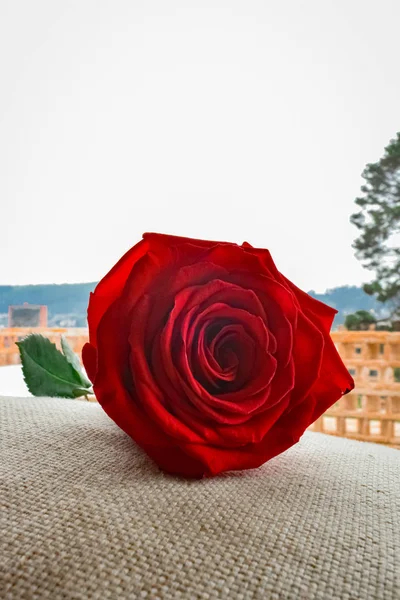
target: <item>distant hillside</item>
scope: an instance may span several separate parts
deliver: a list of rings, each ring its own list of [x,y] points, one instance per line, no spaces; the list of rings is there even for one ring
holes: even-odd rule
[[[86,322],[86,315],[89,293],[94,289],[96,282],[78,284],[61,284],[17,286],[0,286],[0,313],[7,313],[9,304],[22,304],[26,302],[34,304],[47,304],[49,311],[49,325],[85,326]],[[321,295],[313,291],[307,293],[333,307],[339,311],[334,324],[336,326],[344,322],[345,316],[358,310],[372,310],[378,315],[384,314],[383,305],[375,301],[372,297],[365,294],[360,287],[352,286],[342,286],[328,290]],[[5,324],[5,315],[2,322]]]
[[[383,304],[378,302],[372,297],[366,294],[361,287],[353,286],[341,286],[327,290],[324,294],[318,294],[312,290],[307,293],[319,300],[338,310],[338,313],[335,318],[334,325],[336,328],[339,324],[343,324],[347,314],[353,313],[359,310],[373,311],[376,316],[386,316],[386,312]]]
[[[89,294],[96,287],[96,282],[91,283],[73,284],[61,284],[59,285],[53,284],[18,286],[0,286],[0,313],[8,313],[8,305],[17,305],[25,302],[33,304],[44,304],[48,306],[49,316],[49,325],[82,326],[86,326],[86,316]],[[5,323],[3,319],[3,326]]]

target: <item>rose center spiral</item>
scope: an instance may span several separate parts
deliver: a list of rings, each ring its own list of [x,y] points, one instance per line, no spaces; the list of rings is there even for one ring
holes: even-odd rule
[[[194,368],[195,376],[208,391],[221,393],[233,391],[240,388],[250,376],[254,360],[254,354],[255,346],[254,342],[246,331],[242,324],[224,320],[211,323],[205,323],[199,332],[196,356],[191,358]]]

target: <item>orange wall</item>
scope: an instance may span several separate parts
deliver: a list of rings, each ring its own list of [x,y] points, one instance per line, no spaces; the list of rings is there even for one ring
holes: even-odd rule
[[[85,328],[76,328],[72,329],[64,328],[4,328],[0,330],[0,366],[16,364],[20,363],[20,359],[18,347],[16,346],[15,342],[19,341],[31,333],[37,333],[43,335],[48,338],[60,348],[61,334],[65,336],[75,352],[80,356],[82,348],[88,339],[88,330]]]

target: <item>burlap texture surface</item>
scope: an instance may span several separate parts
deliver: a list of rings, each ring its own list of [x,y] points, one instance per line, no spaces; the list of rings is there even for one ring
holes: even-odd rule
[[[164,475],[106,415],[96,403],[60,399],[0,398],[0,522],[0,597],[6,599],[109,599],[122,598],[175,599],[288,599],[399,600],[400,561],[400,451],[307,432],[299,444],[257,470],[228,474],[210,480],[190,481]]]

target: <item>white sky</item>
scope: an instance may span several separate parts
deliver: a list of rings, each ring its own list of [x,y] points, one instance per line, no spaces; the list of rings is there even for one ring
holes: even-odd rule
[[[348,222],[362,181],[360,175],[365,163],[379,159],[386,144],[400,127],[400,2],[396,0],[198,0],[102,0],[0,0],[0,284],[90,281],[99,279],[145,230],[249,243],[270,248],[280,270],[304,289],[323,290],[340,284],[358,284],[370,277],[354,258],[351,243],[357,232]]]

